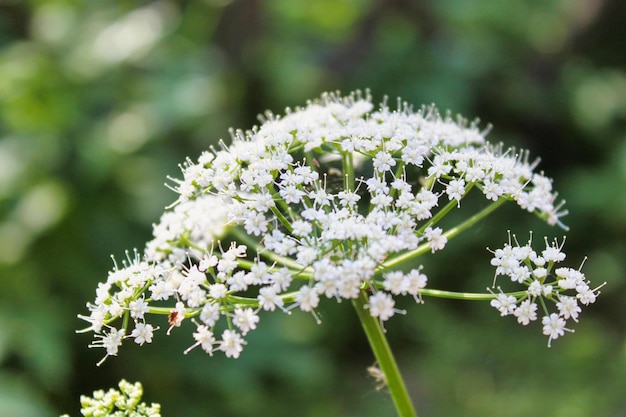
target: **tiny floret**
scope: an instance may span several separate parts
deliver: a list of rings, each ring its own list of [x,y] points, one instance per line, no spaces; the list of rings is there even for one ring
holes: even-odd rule
[[[377,293],[369,297],[369,301],[367,305],[373,317],[378,317],[381,321],[385,321],[393,316],[395,312],[394,307],[395,303],[390,295],[383,292],[377,292]]]

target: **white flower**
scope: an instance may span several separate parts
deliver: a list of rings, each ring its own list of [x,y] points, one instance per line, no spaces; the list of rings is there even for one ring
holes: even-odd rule
[[[382,321],[386,321],[393,316],[395,312],[394,308],[395,302],[389,294],[379,291],[369,297],[368,303],[365,307],[370,309],[370,314],[374,317],[378,318]]]
[[[95,305],[87,303],[87,306],[91,311],[89,316],[79,315],[78,317],[90,323],[89,329],[95,333],[100,333],[108,314],[108,310],[107,306],[103,304]]]
[[[216,340],[212,331],[207,326],[203,325],[198,325],[195,332],[193,334],[194,340],[197,342],[184,351],[185,355],[186,354],[193,349],[198,346],[199,346],[207,353],[212,356],[213,351]]]
[[[152,284],[149,288],[151,294],[150,298],[157,301],[166,300],[174,294],[175,290],[168,282],[164,281],[159,281]]]
[[[582,304],[586,305],[594,303],[596,299],[596,290],[592,290],[586,285],[579,285],[576,289],[577,293],[577,297]]]
[[[266,232],[267,230],[267,221],[265,217],[262,213],[255,213],[251,212],[245,219],[244,224],[246,231],[247,232],[256,236]]]
[[[338,198],[340,199],[340,203],[344,206],[354,206],[361,198],[359,195],[353,192],[343,191],[342,191],[338,193]]]
[[[222,339],[219,343],[219,350],[223,351],[227,357],[238,358],[243,349],[243,345],[245,345],[245,340],[236,331],[230,330],[225,330],[222,335]]]
[[[243,335],[247,334],[250,330],[254,330],[260,318],[254,312],[251,308],[246,308],[244,309],[238,308],[234,310],[233,320],[233,324],[238,327],[241,331]]]
[[[542,319],[543,330],[543,334],[549,336],[548,344],[549,348],[551,345],[551,341],[558,338],[558,337],[563,336],[565,331],[574,332],[572,330],[565,328],[566,323],[564,319],[560,317],[557,313],[553,313],[548,316],[544,316]]]
[[[123,308],[121,303],[120,303],[116,300],[111,300],[111,302],[108,306],[108,314],[112,317],[120,317],[122,316],[124,312],[124,308]]]
[[[542,286],[542,292],[544,296],[550,296],[553,292],[553,286],[551,285],[547,285],[547,284]]]
[[[98,363],[98,367],[108,356],[116,356],[125,336],[125,328],[120,329],[110,328],[110,332],[104,332],[101,334],[96,334],[96,338],[99,340],[95,340],[89,347],[103,347],[106,351],[106,356]]]
[[[518,266],[513,268],[510,274],[511,280],[514,282],[522,283],[531,277],[531,273],[527,266],[523,266]],[[532,274],[537,278],[540,278],[536,273]],[[536,270],[532,272],[536,272]]]
[[[501,316],[505,316],[510,314],[514,312],[516,308],[516,304],[517,300],[514,296],[507,295],[503,293],[501,293],[496,296],[496,299],[490,301],[490,305],[495,308],[499,310],[501,314]]]
[[[213,327],[216,324],[220,317],[220,308],[218,303],[206,303],[203,307],[200,313],[200,320],[209,327]]]
[[[115,329],[111,329],[111,331],[103,337],[102,342],[107,352],[107,355],[117,355],[118,349],[121,345],[123,340],[125,336],[125,329],[121,329],[119,330]]]
[[[392,167],[396,165],[396,162],[389,153],[381,151],[377,153],[373,160],[373,166],[377,171],[382,172],[389,171]]]
[[[506,244],[503,249],[497,249],[494,253],[495,257],[491,259],[491,265],[496,267],[496,275],[508,275],[512,273],[514,269],[518,267],[520,262],[513,249],[510,244]]]
[[[558,247],[556,242],[551,247],[546,241],[546,249],[542,253],[542,257],[546,260],[550,262],[562,262],[567,256],[561,250],[565,242],[563,240],[562,245]]]
[[[216,300],[222,299],[226,297],[228,293],[228,289],[224,284],[220,283],[215,283],[217,284],[211,284],[209,287],[209,293],[212,299],[218,299]]]
[[[528,325],[530,321],[533,321],[537,319],[537,315],[536,312],[537,308],[537,304],[532,302],[529,299],[525,300],[515,309],[514,314],[517,318],[517,321],[524,326]]]
[[[385,274],[384,277],[383,285],[386,290],[396,295],[400,294],[404,294],[408,291],[409,287],[409,280],[407,279],[402,271],[392,271]]]
[[[486,179],[483,188],[483,192],[486,198],[493,201],[497,201],[503,193],[502,187],[498,184],[493,182],[489,179]]]
[[[432,253],[439,250],[442,250],[445,246],[447,242],[447,238],[441,234],[443,233],[441,228],[437,227],[433,229],[431,226],[424,230],[424,235],[429,241]]]
[[[259,290],[258,298],[260,307],[267,311],[274,311],[277,307],[282,308],[284,303],[281,297],[278,296],[274,287],[264,287]]]
[[[451,180],[448,184],[445,191],[448,196],[450,200],[456,199],[460,208],[460,201],[463,196],[465,192],[465,182],[462,178],[457,180]]]
[[[561,295],[557,303],[557,307],[561,316],[566,319],[572,318],[573,320],[577,322],[579,313],[582,311],[575,298]]]
[[[130,336],[134,338],[135,343],[142,345],[145,343],[151,343],[153,336],[153,331],[155,330],[151,324],[136,323],[135,327],[132,332]]]
[[[295,185],[287,185],[286,187],[281,189],[280,194],[287,204],[296,204],[300,202],[302,197],[304,196],[304,192]]]
[[[313,311],[317,307],[319,303],[319,297],[317,293],[314,288],[305,285],[300,288],[295,298],[296,303],[302,311],[309,312]]]
[[[408,293],[419,297],[421,289],[425,288],[428,280],[427,276],[421,272],[421,267],[418,269],[413,269],[405,276],[408,280]]]
[[[527,289],[528,294],[534,297],[540,296],[540,295],[544,294],[543,288],[541,282],[537,280],[534,280],[528,287],[528,291]]]
[[[312,227],[311,223],[300,220],[299,220],[292,222],[292,226],[293,230],[292,232],[295,236],[299,236],[301,237],[309,235],[312,231]]]

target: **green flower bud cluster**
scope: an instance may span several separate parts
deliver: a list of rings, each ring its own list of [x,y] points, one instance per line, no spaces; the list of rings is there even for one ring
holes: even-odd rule
[[[160,410],[160,404],[154,403],[149,405],[140,401],[143,394],[143,388],[140,382],[130,383],[123,379],[118,383],[119,391],[112,388],[107,391],[99,390],[93,392],[93,397],[85,396],[81,396],[81,414],[86,417],[161,417]],[[60,417],[70,417],[67,414]]]

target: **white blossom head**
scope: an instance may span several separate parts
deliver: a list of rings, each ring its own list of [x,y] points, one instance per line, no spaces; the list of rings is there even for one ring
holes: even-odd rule
[[[503,316],[513,314],[519,323],[525,326],[538,318],[537,311],[540,307],[543,313],[542,322],[544,335],[548,336],[548,347],[553,340],[564,335],[565,331],[574,332],[566,327],[566,321],[570,319],[576,322],[582,310],[581,305],[585,306],[594,303],[601,287],[591,288],[590,283],[580,269],[557,266],[567,257],[562,250],[565,240],[560,244],[555,240],[551,243],[545,238],[545,249],[538,254],[532,247],[532,238],[524,245],[520,245],[513,235],[514,244],[509,240],[502,249],[492,251],[494,256],[491,260],[491,264],[496,267],[496,279],[499,275],[510,277],[510,283],[501,283],[500,292],[491,303]],[[502,286],[522,286],[522,291],[514,291],[512,296],[502,293]],[[493,286],[497,286],[495,279]]]
[[[132,337],[137,344],[150,343],[157,327],[147,323],[148,314],[168,315],[168,335],[187,322],[197,327],[189,350],[198,347],[210,354],[219,351],[236,359],[246,343],[244,336],[257,327],[260,310],[291,312],[295,308],[315,315],[321,299],[356,299],[364,290],[369,296],[369,313],[383,322],[394,315],[394,297],[409,294],[421,303],[428,279],[421,267],[406,271],[404,261],[444,249],[449,240],[507,200],[555,226],[564,214],[550,179],[535,170],[537,161],[530,161],[528,153],[489,143],[477,123],[442,115],[432,106],[416,110],[402,102],[394,110],[384,102],[376,108],[368,92],[347,95],[326,94],[302,108],[288,109],[282,118],[267,112],[258,126],[246,131],[231,131],[231,140],[202,154],[195,163],[189,159],[181,166],[183,178],[173,180],[171,187],[179,196],[162,216],[142,256],[137,255],[111,273],[107,281],[98,287],[95,303],[88,305],[90,316],[84,316],[98,340],[92,345],[106,348],[108,355],[115,355],[123,340]],[[450,211],[464,209],[463,200],[470,192],[484,197],[486,208],[480,214],[468,212],[468,222],[446,230],[440,221]],[[514,270],[519,263],[497,256],[499,272],[513,275],[515,282],[530,282],[534,271]],[[497,297],[497,307],[508,314],[517,314],[516,303]],[[557,262],[561,256],[549,247],[542,256],[549,262]],[[596,296],[582,287],[577,300],[588,303]],[[518,315],[523,322],[534,320],[532,305]],[[562,310],[577,314],[569,299],[561,299]]]
[[[80,396],[81,408],[81,414],[85,416],[122,416],[145,417],[161,417],[160,411],[161,407],[159,403],[153,403],[149,405],[141,400],[143,393],[143,388],[141,382],[131,383],[123,379],[118,384],[119,390],[112,388],[106,391],[102,390],[95,390],[92,397],[84,395]],[[67,414],[60,417],[69,417]]]

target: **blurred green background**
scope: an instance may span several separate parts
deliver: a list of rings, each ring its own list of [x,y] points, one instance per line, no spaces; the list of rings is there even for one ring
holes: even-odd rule
[[[57,416],[64,412],[79,415],[78,395],[115,385],[120,378],[144,382],[145,400],[162,402],[164,416],[394,416],[391,402],[364,370],[374,361],[350,304],[323,303],[323,325],[318,326],[309,314],[265,315],[240,359],[210,358],[198,350],[186,356],[181,353],[191,342],[190,327],[167,337],[161,331],[152,346],[125,346],[119,356],[96,368],[102,352],[87,349],[91,336],[73,332],[84,324],[76,318],[112,265],[109,254],[122,258],[126,249],[142,248],[161,212],[176,196],[163,185],[167,175],[178,176],[178,163],[228,136],[228,127],[249,128],[266,108],[278,114],[287,106],[298,106],[328,90],[370,89],[376,101],[399,96],[414,104],[431,104],[494,124],[489,140],[527,148],[543,159],[540,168],[550,175],[571,213],[565,220],[571,228],[565,248],[572,267],[588,256],[584,271],[594,283],[608,282],[596,304],[586,310],[574,334],[558,340],[548,349],[539,325],[521,327],[511,318],[502,318],[487,304],[427,299],[423,306],[406,299],[407,316],[394,318],[385,326],[421,415],[428,417],[488,416],[626,417],[626,8],[621,0],[418,1],[414,0],[249,0],[159,1],[1,0],[0,5],[0,417]],[[494,276],[485,246],[498,247],[506,241],[508,228],[525,240],[529,229],[559,239],[563,233],[512,207],[505,208],[425,261],[431,287],[483,292]]]

